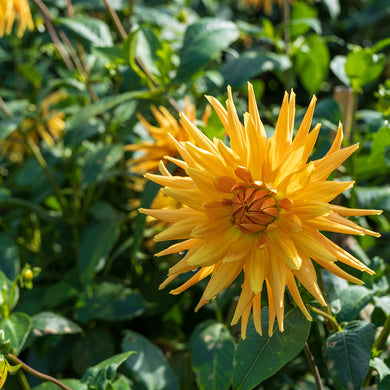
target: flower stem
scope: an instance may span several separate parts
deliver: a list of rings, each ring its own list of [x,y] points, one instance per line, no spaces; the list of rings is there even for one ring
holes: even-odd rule
[[[21,385],[23,390],[31,390],[31,388],[23,371],[19,370],[17,371],[18,379]]]
[[[311,370],[315,379],[316,385],[318,390],[323,390],[322,382],[321,379],[317,364],[316,363],[313,355],[307,342],[306,342],[304,346],[304,352],[308,362]]]
[[[19,364],[23,364],[21,368],[30,374],[31,374],[39,378],[53,383],[59,387],[64,390],[73,390],[68,387],[55,378],[51,376],[42,373],[32,368],[18,358],[12,354],[7,354],[7,358],[15,363]],[[27,382],[28,387],[25,387],[25,390],[29,390],[31,388],[30,387]]]
[[[53,42],[57,48],[59,53],[68,69],[73,71],[74,67],[70,59],[60,40],[53,24],[51,20],[50,13],[45,4],[40,0],[34,0],[34,1],[40,10],[42,14],[49,34]]]
[[[373,349],[382,350],[384,347],[386,343],[388,337],[390,333],[390,316],[388,316],[380,333],[377,339],[374,343],[373,345]]]
[[[123,26],[120,21],[118,16],[116,12],[113,8],[108,0],[103,0],[104,3],[110,15],[118,33],[123,40],[127,39],[127,34]],[[159,88],[160,86],[153,74],[149,71],[145,65],[139,57],[135,57],[135,60],[138,66],[147,77],[152,83],[154,87]],[[171,97],[167,96],[167,99],[170,105],[179,113],[181,110],[177,102]]]
[[[334,317],[326,312],[311,305],[307,305],[308,308],[315,313],[320,315],[327,319],[331,325],[334,331],[339,331],[340,329],[338,322],[336,321]]]

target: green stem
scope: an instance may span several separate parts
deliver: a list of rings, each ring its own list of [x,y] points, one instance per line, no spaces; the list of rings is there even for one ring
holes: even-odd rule
[[[340,327],[338,323],[333,316],[322,310],[315,307],[311,305],[307,305],[308,308],[313,312],[322,316],[328,320],[332,327],[334,331],[339,331],[340,329]]]
[[[304,348],[304,352],[308,362],[311,370],[315,379],[316,385],[318,390],[323,390],[322,382],[321,379],[317,364],[316,363],[313,355],[307,342],[306,341]]]
[[[19,364],[23,364],[22,365],[23,370],[43,380],[51,382],[59,387],[64,390],[73,390],[68,387],[55,378],[48,375],[42,373],[32,368],[18,358],[12,354],[7,354],[7,358],[15,363]],[[24,389],[30,389],[30,385]]]
[[[21,385],[23,390],[31,390],[31,388],[23,371],[19,370],[17,371],[18,379]]]
[[[385,322],[381,332],[378,337],[376,341],[374,342],[373,349],[382,350],[385,346],[387,339],[390,333],[390,316],[388,316]]]
[[[103,0],[117,31],[121,38],[123,40],[127,39],[127,34],[123,26],[120,21],[118,16],[116,12],[113,8],[108,0]],[[160,86],[153,74],[149,71],[145,65],[139,57],[135,57],[135,60],[138,66],[142,71],[149,79],[152,83],[154,87],[159,88]],[[181,110],[177,102],[172,97],[166,96],[167,99],[170,105],[179,113]]]

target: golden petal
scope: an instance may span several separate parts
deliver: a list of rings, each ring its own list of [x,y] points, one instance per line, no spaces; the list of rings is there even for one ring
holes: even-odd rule
[[[312,321],[312,318],[303,302],[300,294],[295,281],[294,276],[290,271],[288,277],[287,282],[287,286],[289,290],[292,297],[299,308],[305,316],[309,321]]]
[[[203,218],[202,214],[195,210],[189,207],[184,207],[180,209],[147,209],[141,208],[138,210],[139,212],[167,222],[177,222],[185,218],[198,217]]]
[[[158,257],[170,254],[177,253],[190,249],[193,245],[197,243],[199,240],[191,238],[181,242],[174,244],[163,250],[154,255]]]
[[[205,278],[212,273],[215,267],[214,266],[210,266],[208,267],[203,267],[199,269],[200,270],[196,272],[194,276],[193,276],[183,284],[179,287],[170,291],[170,294],[175,295],[177,295],[184,291],[192,286]]]
[[[353,187],[355,182],[353,181],[337,182],[339,181],[321,181],[319,182],[311,182],[305,187],[304,191],[295,192],[291,198],[294,202],[301,200],[308,200],[317,201],[328,202],[332,200],[337,196],[348,189]]]
[[[357,209],[349,208],[337,205],[330,204],[330,209],[335,212],[336,212],[340,215],[347,216],[357,216],[376,215],[381,215],[383,211],[384,210]]]
[[[293,147],[296,148],[300,146],[305,140],[307,136],[309,133],[312,120],[316,102],[317,100],[314,94],[311,100],[311,101],[299,128],[295,137],[293,141]]]
[[[268,247],[270,252],[277,258],[279,262],[281,261],[291,270],[299,270],[301,266],[302,262],[301,256],[299,254],[293,240],[288,236],[282,234],[276,230],[268,234],[269,238]]]
[[[331,251],[329,246],[323,244],[322,235],[316,231],[304,230],[300,232],[293,235],[292,238],[298,251],[304,254],[309,257],[314,258],[319,258],[322,260],[332,262],[337,260],[337,258]]]
[[[160,185],[179,189],[189,189],[194,188],[194,184],[191,178],[190,177],[172,176],[165,176],[146,173],[145,176],[148,179]]]
[[[257,294],[262,291],[264,281],[268,274],[269,266],[269,261],[268,248],[259,249],[253,246],[249,255],[245,263],[245,278],[248,280],[250,287],[254,294]]]
[[[315,172],[313,173],[312,180],[315,181],[326,180],[330,174],[339,166],[353,153],[360,147],[358,143],[351,146],[337,151],[331,154],[327,155],[321,159],[314,161],[315,167]]]
[[[302,256],[302,265],[300,269],[293,272],[294,274],[300,282],[313,296],[322,306],[327,306],[326,302],[323,297],[322,293],[317,283],[317,277],[315,269],[310,258],[306,256]],[[329,262],[322,262],[325,263]]]

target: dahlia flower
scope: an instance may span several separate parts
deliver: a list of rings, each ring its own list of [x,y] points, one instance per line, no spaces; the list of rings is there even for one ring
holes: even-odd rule
[[[379,215],[382,211],[354,209],[328,203],[338,195],[353,186],[353,181],[327,181],[328,176],[358,148],[358,144],[340,149],[343,135],[341,123],[332,145],[325,156],[317,160],[308,162],[320,129],[320,123],[310,130],[316,100],[314,96],[294,137],[295,93],[285,94],[273,136],[268,139],[259,114],[252,86],[249,84],[249,112],[244,114],[244,124],[240,123],[229,87],[226,109],[214,97],[207,97],[220,119],[230,139],[230,147],[219,139],[210,140],[182,113],[181,124],[193,142],[183,141],[170,137],[182,159],[165,157],[185,171],[186,176],[172,176],[161,162],[160,167],[161,175],[146,174],[147,178],[163,186],[164,193],[184,205],[176,210],[156,209],[139,209],[143,213],[170,223],[169,227],[155,236],[155,241],[180,240],[156,255],[160,256],[186,251],[185,256],[169,270],[168,277],[160,287],[164,287],[181,274],[194,273],[185,283],[170,292],[178,294],[210,275],[210,279],[197,306],[197,310],[226,288],[243,272],[244,280],[231,324],[236,324],[241,318],[241,336],[245,338],[248,319],[252,311],[256,330],[261,334],[261,299],[266,289],[269,309],[269,335],[277,318],[279,330],[283,332],[284,312],[284,295],[287,288],[292,298],[308,320],[312,319],[300,295],[297,282],[304,286],[321,305],[327,305],[318,284],[313,262],[336,275],[356,284],[363,284],[361,280],[349,274],[338,266],[338,262],[371,274],[375,273],[356,258],[325,236],[322,232],[333,232],[360,235],[368,234],[377,237],[381,235],[350,221],[349,216]]]
[[[32,30],[34,26],[29,5],[27,0],[0,0],[0,38],[5,34],[9,35],[11,33],[14,22],[17,16],[19,20],[19,24],[17,32],[17,36],[20,37],[23,35],[26,29]]]
[[[7,138],[0,141],[0,154],[8,157],[11,161],[18,162],[22,161],[28,150],[28,147],[22,134],[21,131],[26,133],[29,138],[36,144],[38,144],[42,138],[50,147],[54,144],[55,140],[61,137],[66,124],[64,120],[65,115],[63,112],[59,112],[51,108],[51,105],[55,104],[67,97],[67,94],[60,92],[55,92],[43,99],[37,111],[37,115],[38,116],[24,119],[19,126],[19,128],[11,133]]]
[[[151,110],[159,126],[154,126],[147,121],[142,115],[138,115],[138,119],[148,132],[153,139],[136,144],[126,145],[123,150],[128,151],[143,152],[142,156],[127,161],[133,172],[141,173],[150,172],[157,172],[160,162],[166,155],[173,156],[179,156],[175,144],[168,135],[169,132],[177,141],[194,141],[191,136],[165,107],[162,106],[158,109],[152,105]],[[190,101],[187,97],[185,100],[184,114],[191,122],[195,123],[196,119],[196,109],[194,105],[190,103]],[[207,106],[202,118],[202,122],[206,125],[210,114],[210,107]]]

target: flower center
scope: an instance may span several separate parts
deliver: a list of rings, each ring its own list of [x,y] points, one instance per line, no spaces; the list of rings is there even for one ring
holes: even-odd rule
[[[266,186],[257,184],[239,190],[234,196],[232,200],[230,212],[232,218],[232,222],[237,228],[246,233],[265,231],[269,225],[274,222],[278,214],[278,205],[273,192],[269,190]]]

